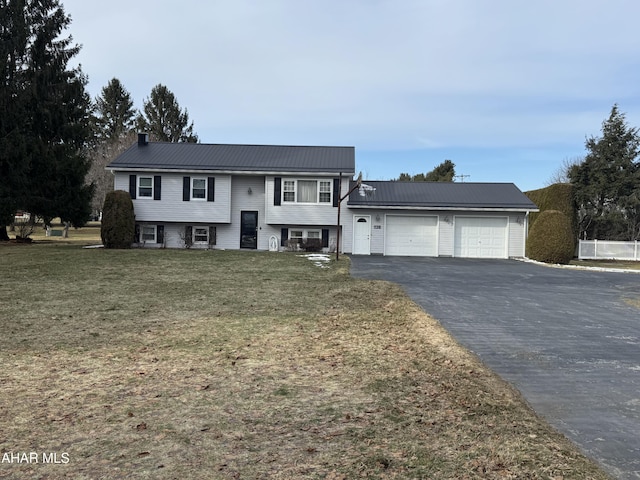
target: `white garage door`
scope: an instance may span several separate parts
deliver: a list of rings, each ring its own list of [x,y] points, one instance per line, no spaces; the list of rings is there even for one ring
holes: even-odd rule
[[[410,216],[388,215],[386,219],[385,255],[410,256],[437,256],[437,217],[433,216]]]
[[[507,258],[507,231],[508,219],[505,217],[456,217],[455,222],[454,257],[478,258]]]

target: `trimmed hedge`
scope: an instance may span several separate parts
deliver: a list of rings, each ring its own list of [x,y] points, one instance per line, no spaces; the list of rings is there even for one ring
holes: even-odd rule
[[[571,221],[564,213],[557,210],[546,210],[541,212],[530,230],[526,246],[526,254],[528,258],[547,263],[567,264],[573,258],[575,249],[575,239],[572,228]]]
[[[577,209],[575,205],[573,187],[570,183],[557,183],[541,189],[525,192],[525,195],[538,206],[540,212],[531,213],[529,223],[531,228],[534,225],[541,213],[547,210],[556,210],[562,212],[570,219],[575,238],[577,238],[578,227],[577,222]]]
[[[118,248],[123,249],[130,248],[134,241],[135,233],[135,219],[133,203],[128,192],[121,190],[117,190],[108,193],[105,198],[102,221],[101,232],[102,241],[105,248]]]

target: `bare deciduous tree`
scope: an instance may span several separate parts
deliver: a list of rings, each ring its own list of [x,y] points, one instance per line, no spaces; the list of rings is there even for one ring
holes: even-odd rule
[[[575,156],[571,157],[565,157],[562,161],[561,165],[555,170],[546,182],[546,186],[548,186],[560,183],[570,183],[569,174],[572,168],[576,166],[581,164],[584,160],[584,156]]]
[[[91,166],[87,178],[87,182],[95,185],[94,195],[92,201],[92,211],[95,216],[99,216],[102,209],[106,195],[114,189],[113,178],[112,173],[106,170],[106,166],[135,142],[136,138],[136,134],[131,131],[111,141],[102,142],[96,145],[91,151],[89,155]]]

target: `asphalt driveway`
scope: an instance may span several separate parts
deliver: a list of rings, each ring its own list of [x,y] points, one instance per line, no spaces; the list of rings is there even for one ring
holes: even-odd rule
[[[520,390],[531,406],[617,479],[640,479],[640,309],[625,302],[624,298],[640,298],[640,274],[602,272],[555,268],[512,260],[485,260],[438,258],[352,256],[352,276],[386,280],[401,284],[412,299],[438,320],[460,343],[478,355],[486,365]]]

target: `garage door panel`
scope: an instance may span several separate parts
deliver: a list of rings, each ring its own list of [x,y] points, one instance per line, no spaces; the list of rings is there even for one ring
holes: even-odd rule
[[[505,217],[456,217],[455,221],[454,254],[456,257],[479,258],[506,258],[508,219]]]
[[[385,255],[418,256],[437,256],[437,217],[433,216],[408,216],[388,215],[386,221],[385,250]]]

